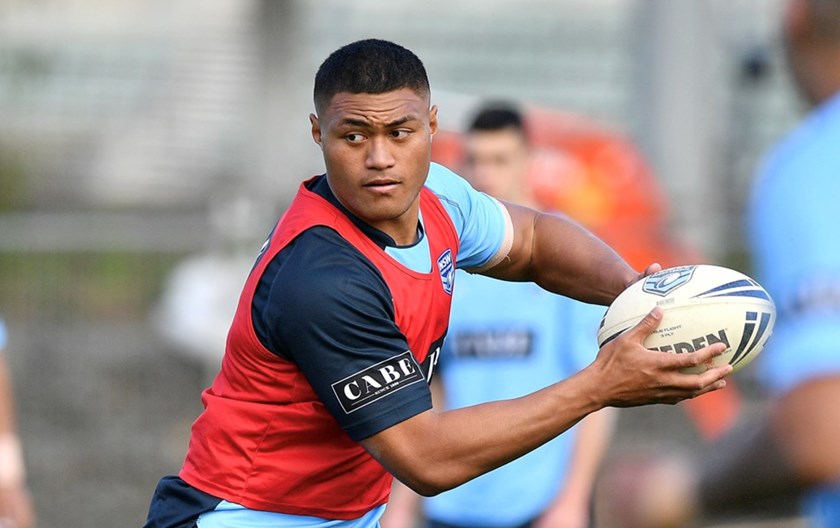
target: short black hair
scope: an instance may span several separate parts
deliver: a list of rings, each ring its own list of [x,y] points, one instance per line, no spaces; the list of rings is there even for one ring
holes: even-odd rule
[[[411,51],[392,42],[376,39],[366,39],[347,44],[330,54],[317,71],[314,84],[314,103],[318,112],[339,92],[380,94],[408,88],[420,95],[429,95],[430,88],[426,70],[421,60]]]
[[[525,131],[522,114],[519,109],[512,104],[500,102],[498,103],[489,103],[482,106],[474,116],[468,128],[468,132],[476,132],[497,131],[505,129],[512,129],[525,135]]]

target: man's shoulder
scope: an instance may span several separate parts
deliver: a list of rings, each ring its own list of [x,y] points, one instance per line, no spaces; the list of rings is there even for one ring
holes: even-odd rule
[[[469,208],[471,202],[476,200],[477,191],[474,190],[467,181],[457,174],[444,166],[433,162],[431,163],[428,175],[425,185],[444,205],[449,211],[454,210],[459,211],[463,208]]]
[[[351,281],[381,282],[381,274],[369,259],[358,249],[333,229],[325,226],[314,226],[305,230],[279,252],[275,258],[280,262],[276,279],[282,279],[284,287],[329,292],[333,288],[344,285]]]
[[[506,242],[512,238],[512,229],[509,214],[500,202],[486,194],[476,190],[464,179],[441,165],[432,162],[425,187],[438,198],[453,224],[460,240],[458,255],[458,267],[465,269],[481,269],[492,266]]]

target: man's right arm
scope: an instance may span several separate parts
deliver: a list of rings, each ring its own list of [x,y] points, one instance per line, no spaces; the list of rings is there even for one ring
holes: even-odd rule
[[[443,412],[428,410],[362,440],[362,445],[394,475],[421,495],[433,495],[452,488],[496,468],[533,450],[570,428],[585,416],[606,406],[622,407],[657,403],[673,403],[724,387],[723,378],[732,371],[728,365],[697,375],[681,374],[679,369],[702,364],[722,352],[723,345],[710,346],[696,353],[676,356],[650,352],[641,343],[654,329],[661,318],[661,312],[657,309],[646,317],[635,327],[601,349],[595,361],[578,374],[527,396]]]

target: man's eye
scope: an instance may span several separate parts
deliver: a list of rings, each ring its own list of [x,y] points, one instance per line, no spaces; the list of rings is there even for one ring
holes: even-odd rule
[[[350,133],[352,134],[347,134],[345,137],[348,142],[353,143],[359,143],[363,141],[365,137],[361,134],[355,133]]]
[[[408,130],[404,130],[400,129],[401,130],[395,130],[391,132],[391,136],[395,138],[396,139],[404,139],[408,136],[410,132]]]

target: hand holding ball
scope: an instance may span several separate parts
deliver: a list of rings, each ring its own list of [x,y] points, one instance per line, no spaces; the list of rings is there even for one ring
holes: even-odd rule
[[[693,265],[665,269],[644,278],[631,285],[615,299],[603,317],[598,334],[598,345],[602,346],[634,326],[657,305],[663,310],[662,319],[657,329],[645,339],[644,346],[650,349],[668,353],[690,353],[716,342],[723,342],[728,348],[708,365],[683,370],[688,373],[700,373],[708,368],[730,363],[736,372],[755,358],[763,348],[772,331],[776,316],[775,307],[769,295],[756,281],[737,271],[722,267],[709,265]]]

